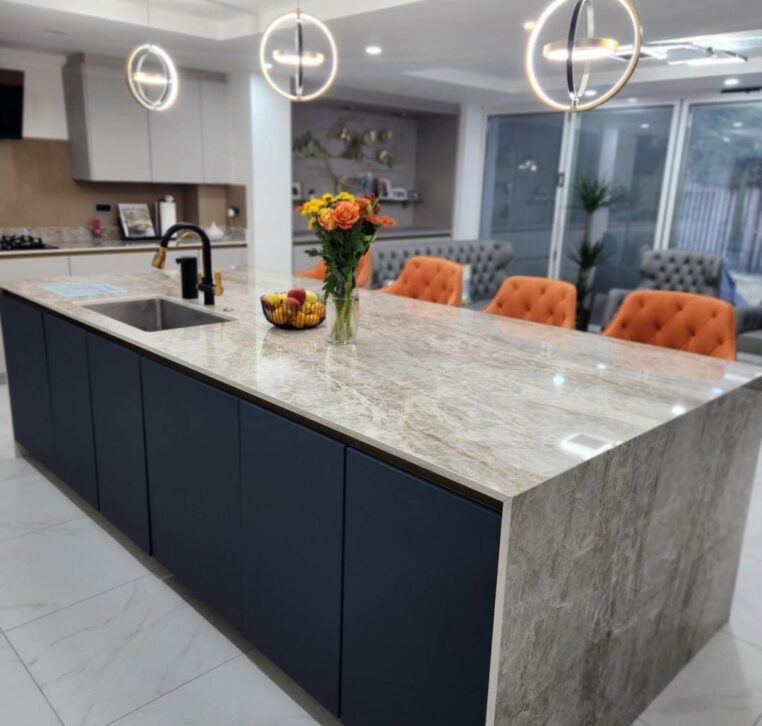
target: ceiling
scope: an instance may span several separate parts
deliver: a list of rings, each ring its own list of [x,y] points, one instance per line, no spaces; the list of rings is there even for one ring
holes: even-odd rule
[[[372,94],[414,99],[411,103],[453,103],[476,102],[492,106],[512,106],[530,103],[531,96],[523,71],[523,56],[527,35],[522,23],[536,17],[545,4],[544,0],[320,0],[302,0],[302,8],[326,20],[336,37],[342,57],[335,96],[360,100]],[[742,66],[697,68],[642,61],[628,89],[631,95],[668,95],[721,90],[725,76],[742,76],[744,85],[762,85],[762,30],[762,2],[755,0],[636,0],[648,42],[697,36],[746,33],[711,41],[749,56],[750,61]],[[150,0],[151,39],[164,45],[181,65],[219,71],[256,70],[257,37],[274,17],[294,7],[294,0]],[[0,0],[0,45],[60,53],[84,52],[120,56],[147,37],[147,0]],[[379,44],[385,52],[373,58],[364,53],[368,44]],[[549,82],[560,87],[562,76]]]

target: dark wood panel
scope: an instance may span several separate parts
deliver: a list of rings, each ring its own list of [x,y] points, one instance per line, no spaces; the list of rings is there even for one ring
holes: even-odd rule
[[[150,553],[150,532],[144,436],[140,355],[93,334],[88,334],[88,344],[99,493],[100,511],[144,550]]]
[[[341,719],[349,726],[482,726],[485,722],[501,516],[492,511],[351,449],[347,453],[343,655]]]
[[[237,399],[164,366],[142,358],[143,392],[153,553],[201,598],[209,602],[232,622],[240,623],[241,613],[239,428]]]
[[[55,316],[44,313],[48,359],[55,451],[51,467],[62,480],[93,506],[98,507],[98,493],[97,480],[86,333],[84,329]]]
[[[345,446],[252,404],[241,403],[241,433],[242,477],[244,630],[257,646],[333,713],[339,713],[339,687],[344,475]]]
[[[53,455],[53,427],[47,364],[47,354],[42,313],[40,309],[3,293],[0,297],[0,311],[2,315],[2,326],[15,440],[46,465],[51,466]]]

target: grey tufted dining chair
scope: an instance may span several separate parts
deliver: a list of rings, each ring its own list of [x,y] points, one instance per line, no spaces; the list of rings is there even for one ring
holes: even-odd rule
[[[722,276],[722,260],[721,256],[681,250],[643,250],[641,257],[641,279],[638,289],[664,290],[701,294],[720,298]],[[739,351],[762,356],[762,306],[736,308],[735,313]],[[616,314],[630,290],[612,289],[608,295],[602,318],[602,330],[605,330]]]
[[[638,289],[662,290],[693,293],[719,297],[722,277],[722,261],[719,256],[680,250],[643,250],[640,269],[641,279]],[[611,322],[630,290],[614,288],[609,292],[602,320],[603,329]]]

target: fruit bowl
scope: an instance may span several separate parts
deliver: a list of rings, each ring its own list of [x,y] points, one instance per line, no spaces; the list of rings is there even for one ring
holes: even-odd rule
[[[296,330],[316,327],[324,321],[326,314],[325,298],[312,291],[300,288],[291,290],[286,293],[269,293],[261,297],[262,310],[265,317],[271,324],[279,328]]]

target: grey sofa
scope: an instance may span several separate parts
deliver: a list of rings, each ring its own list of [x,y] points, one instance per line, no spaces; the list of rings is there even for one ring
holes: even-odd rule
[[[641,279],[638,289],[669,290],[719,297],[722,283],[722,260],[719,256],[680,250],[643,250],[641,257]],[[762,356],[762,306],[736,308],[736,329],[738,352]],[[606,328],[616,314],[630,290],[612,289],[608,294],[602,318],[602,329]]]
[[[507,268],[513,257],[513,248],[509,242],[486,241],[477,240],[455,241],[446,239],[438,240],[408,240],[380,240],[373,246],[373,270],[372,287],[378,288],[397,278],[408,258],[421,255],[441,257],[471,266],[471,297],[475,304],[485,303],[492,299],[507,276]]]

